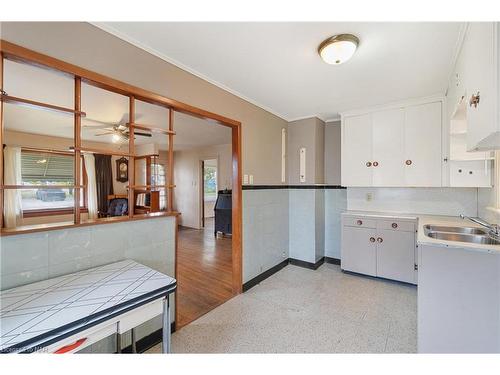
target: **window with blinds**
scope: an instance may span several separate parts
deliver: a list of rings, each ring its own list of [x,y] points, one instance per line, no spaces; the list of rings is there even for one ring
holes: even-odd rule
[[[22,151],[21,156],[21,162],[22,178],[23,184],[36,185],[40,184],[45,185],[55,184],[60,185],[68,184],[69,185],[73,185],[74,177],[74,157],[71,155],[67,155],[48,153],[26,151]]]
[[[53,210],[68,209],[74,207],[74,189],[71,187],[65,188],[64,185],[72,186],[74,183],[74,156],[70,154],[66,155],[65,154],[49,153],[22,150],[21,155],[21,176],[23,185],[40,185],[40,188],[21,190],[22,202],[23,211]],[[48,188],[43,186],[51,186],[55,185],[62,186],[57,188]],[[83,204],[83,193],[82,195],[82,206]]]

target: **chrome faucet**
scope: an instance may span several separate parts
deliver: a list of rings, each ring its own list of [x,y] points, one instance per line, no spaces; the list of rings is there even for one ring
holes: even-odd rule
[[[461,219],[467,219],[479,225],[488,229],[490,235],[496,238],[500,238],[500,228],[498,224],[491,224],[482,219],[478,217],[471,217],[460,214]]]

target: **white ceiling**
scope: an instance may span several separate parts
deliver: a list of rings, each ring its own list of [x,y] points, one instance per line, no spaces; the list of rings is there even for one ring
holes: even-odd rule
[[[93,24],[123,39],[250,101],[287,120],[316,116],[324,120],[337,118],[339,112],[411,98],[440,94],[444,94],[448,77],[451,71],[462,23],[441,22],[431,23],[389,23],[385,22],[321,23],[260,23],[109,22]],[[317,54],[317,47],[325,38],[339,33],[352,33],[359,37],[360,45],[352,60],[339,66],[324,64]]]
[[[31,66],[6,60],[4,68],[4,88],[9,95],[56,105],[73,109],[74,83],[71,77]],[[82,142],[85,146],[85,141],[112,143],[112,135],[96,136],[107,130],[89,127],[100,123],[91,120],[112,123],[119,123],[128,119],[128,97],[112,93],[86,84],[82,84],[82,110],[86,113],[86,117],[82,119]],[[4,123],[5,129],[20,132],[66,138],[73,138],[73,116],[66,116],[10,104],[5,104],[4,109]],[[232,143],[231,129],[211,122],[180,113],[174,113],[174,129],[176,133],[173,149],[177,150]],[[144,102],[136,101],[136,121],[140,123],[168,130],[168,109]],[[152,137],[136,136],[135,141],[138,145],[157,143],[160,149],[166,150],[168,146],[168,136],[154,132]],[[129,143],[125,142],[124,147]]]

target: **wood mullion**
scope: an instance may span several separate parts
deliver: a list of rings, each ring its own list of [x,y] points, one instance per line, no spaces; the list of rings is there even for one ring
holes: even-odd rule
[[[129,98],[129,123],[131,124],[129,127],[129,151],[128,149],[130,155],[128,165],[128,176],[129,180],[128,199],[128,206],[129,218],[133,218],[135,209],[135,203],[134,190],[133,186],[135,185],[135,157],[133,156],[135,153],[134,127],[135,115],[135,99],[132,95]]]
[[[39,109],[52,112],[69,115],[73,114],[77,114],[81,116],[86,116],[85,113],[75,109],[75,110],[46,103],[31,100],[7,95],[1,93],[0,98],[1,101],[22,106]]]
[[[76,147],[72,147],[73,150],[78,151],[76,150],[83,152],[83,153],[88,152],[96,154],[108,155],[115,156],[132,157],[133,155],[134,154],[128,153],[126,153],[118,151],[112,151],[101,149],[86,147],[80,147],[77,149],[74,148]]]
[[[81,185],[81,150],[80,152],[81,143],[81,77],[75,77],[74,82],[75,82],[74,91],[74,105],[75,109],[74,118],[74,146],[75,150],[74,155],[74,185],[78,186]],[[74,191],[74,223],[79,224],[81,220],[80,211],[80,200],[81,190],[77,187]]]
[[[146,159],[145,157],[146,165],[146,185],[152,185],[152,181],[151,164],[151,157],[147,157]]]
[[[0,101],[0,143],[1,147],[0,154],[0,186],[3,186],[4,182],[3,161],[3,105],[3,101]],[[0,228],[3,228],[3,219],[4,193],[3,189],[0,189]],[[3,93],[3,68],[4,58],[3,53],[0,53],[0,89]]]
[[[170,108],[169,111],[169,132],[168,136],[169,142],[168,154],[167,173],[167,183],[168,187],[167,192],[167,209],[169,212],[173,212],[174,190],[174,154],[173,150],[174,132],[174,110]]]

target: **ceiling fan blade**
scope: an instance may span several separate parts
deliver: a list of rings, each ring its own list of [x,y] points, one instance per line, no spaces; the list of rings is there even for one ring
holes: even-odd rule
[[[111,135],[115,133],[111,131],[109,132],[97,134],[93,135],[96,136],[100,136]]]
[[[134,132],[134,135],[149,137],[152,137],[152,134],[150,133]]]

